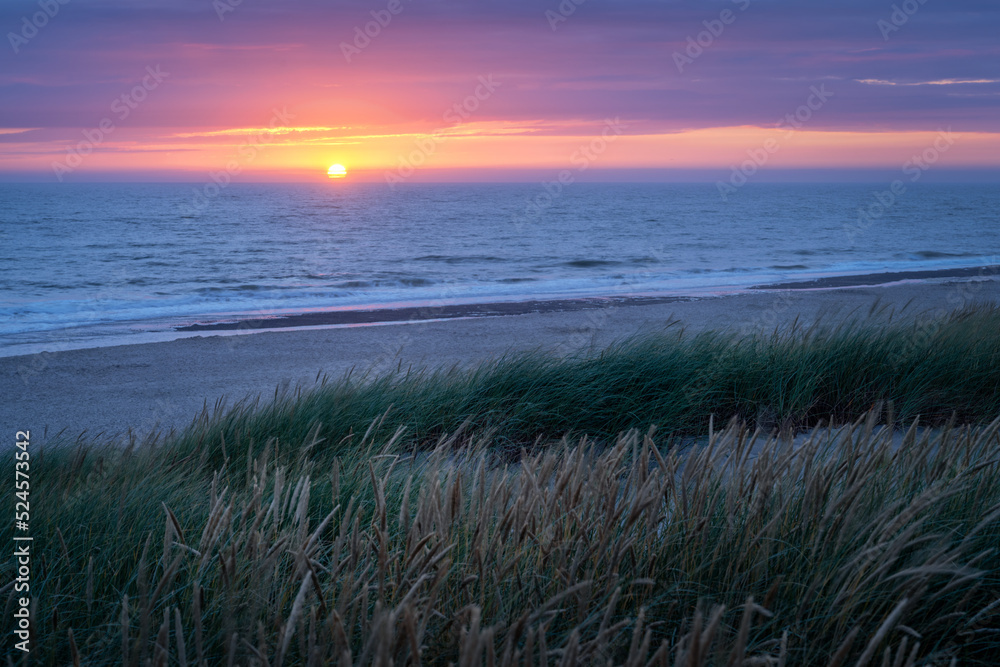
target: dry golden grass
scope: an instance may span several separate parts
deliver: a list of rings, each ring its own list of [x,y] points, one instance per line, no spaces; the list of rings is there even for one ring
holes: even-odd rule
[[[890,431],[875,431],[875,415],[843,430],[819,429],[797,446],[731,425],[698,446],[660,450],[655,433],[622,435],[611,447],[566,442],[505,465],[492,454],[489,434],[444,440],[430,454],[403,455],[395,443],[364,443],[356,455],[317,464],[297,450],[272,443],[243,467],[225,466],[206,477],[170,451],[49,453],[41,465],[64,493],[48,496],[36,526],[43,552],[34,621],[39,645],[32,660],[46,664],[207,665],[716,665],[915,665],[990,664],[1000,652],[1000,426],[922,431],[912,427],[895,446]]]

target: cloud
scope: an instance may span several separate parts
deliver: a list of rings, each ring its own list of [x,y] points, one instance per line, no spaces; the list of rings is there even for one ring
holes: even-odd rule
[[[942,86],[953,85],[976,84],[985,84],[1000,83],[1000,79],[943,79],[928,81],[900,82],[878,79],[861,79],[857,82],[868,85],[895,86]]]
[[[280,4],[241,2],[221,23],[209,0],[149,0],[143,3],[73,0],[18,53],[0,53],[0,142],[8,146],[26,141],[59,147],[109,118],[116,122],[115,139],[132,130],[152,144],[221,146],[264,132],[278,144],[323,144],[419,137],[448,126],[442,115],[473,92],[479,76],[493,73],[502,86],[462,127],[448,129],[450,135],[539,138],[584,135],[608,117],[623,117],[632,133],[666,134],[690,130],[747,126],[770,127],[808,100],[810,86],[826,84],[836,97],[810,121],[810,131],[921,131],[949,125],[968,132],[1000,132],[1000,101],[994,93],[1000,55],[1000,4],[992,0],[929,2],[885,42],[875,23],[891,10],[864,0],[812,4],[794,0],[753,0],[740,12],[742,2],[691,0],[623,0],[583,3],[553,32],[544,12],[559,9],[560,0],[404,0],[404,9],[348,64],[340,51],[388,0],[289,0]],[[159,64],[172,75],[125,119],[119,120],[111,105],[141,81],[146,66]],[[735,9],[736,17],[681,74],[671,55],[688,46],[725,9]],[[0,6],[0,26],[15,29],[34,0],[18,0]],[[273,107],[294,113],[293,127],[266,128]]]
[[[333,127],[317,126],[295,127],[278,126],[273,127],[230,128],[218,130],[204,130],[173,134],[172,136],[178,138],[210,137],[219,136],[241,136],[253,134],[264,134],[281,135],[293,133],[326,132],[347,129],[347,127]]]

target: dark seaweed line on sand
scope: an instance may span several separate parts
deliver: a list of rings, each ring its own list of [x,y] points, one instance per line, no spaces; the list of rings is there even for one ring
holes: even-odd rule
[[[342,310],[330,312],[312,312],[290,315],[221,322],[198,323],[176,327],[176,331],[188,332],[209,331],[230,331],[341,325],[391,323],[445,319],[488,317],[583,310],[626,305],[645,305],[689,301],[696,297],[666,296],[622,296],[593,298],[538,300],[476,304],[455,304],[374,309]],[[892,272],[828,277],[808,281],[780,283],[752,286],[750,290],[790,290],[823,289],[880,285],[906,280],[918,280],[942,278],[966,278],[970,277],[993,278],[1000,276],[1000,265],[991,265],[969,268]]]

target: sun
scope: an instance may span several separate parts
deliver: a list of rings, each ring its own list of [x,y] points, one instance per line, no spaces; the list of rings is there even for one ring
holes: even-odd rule
[[[347,170],[343,165],[339,164],[335,164],[330,166],[327,173],[329,178],[345,178],[347,174]]]

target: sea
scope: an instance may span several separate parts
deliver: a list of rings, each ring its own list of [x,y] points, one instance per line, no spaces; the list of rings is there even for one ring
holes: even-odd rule
[[[309,184],[237,184],[211,191],[193,184],[0,184],[0,356],[172,339],[187,335],[177,327],[313,312],[429,305],[660,295],[707,298],[744,291],[752,286],[843,275],[1000,265],[1000,186],[992,184],[913,184],[897,196],[881,184],[751,184],[723,198],[714,184],[571,184],[559,190],[539,184],[386,184],[333,181]]]

